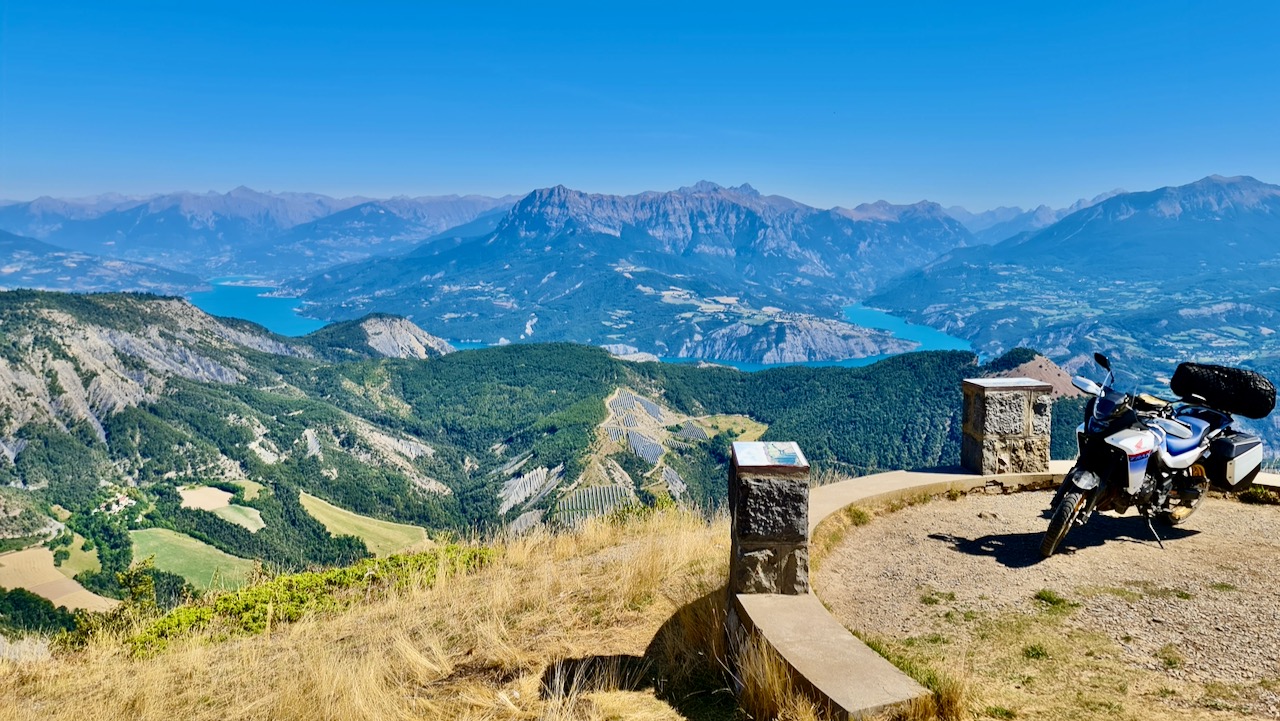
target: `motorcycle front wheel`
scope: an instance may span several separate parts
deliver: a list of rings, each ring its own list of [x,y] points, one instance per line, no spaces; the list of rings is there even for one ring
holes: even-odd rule
[[[1072,489],[1062,494],[1053,509],[1048,528],[1040,546],[1041,557],[1048,558],[1053,554],[1075,521],[1087,500],[1087,494],[1083,491]]]

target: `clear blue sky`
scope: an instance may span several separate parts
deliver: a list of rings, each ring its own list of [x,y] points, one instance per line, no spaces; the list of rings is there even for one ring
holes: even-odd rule
[[[682,2],[502,3],[69,2],[0,0],[0,198],[248,187],[346,194],[518,193],[557,183],[604,193],[667,189],[703,179],[752,185],[820,206],[927,199],[979,209],[1001,204],[1060,205],[1119,186],[1134,190],[1188,182],[1211,173],[1250,175],[1280,183],[1280,2],[974,3],[730,3]]]

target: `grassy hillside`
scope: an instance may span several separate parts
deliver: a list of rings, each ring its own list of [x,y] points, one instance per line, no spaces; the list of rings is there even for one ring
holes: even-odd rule
[[[83,649],[22,666],[0,664],[0,693],[24,702],[0,706],[0,719],[115,719],[123,712],[136,719],[340,719],[363,718],[477,719],[734,718],[730,682],[716,665],[718,614],[727,555],[727,524],[673,511],[620,523],[596,522],[572,534],[538,534],[494,546],[482,564],[441,577],[435,556],[370,573],[363,570],[308,587],[316,609],[266,627],[241,624],[219,608],[250,614],[268,598],[250,589],[226,597],[231,604],[210,600],[171,612],[164,620],[123,623]],[[600,658],[622,684],[600,687],[576,663],[587,658]],[[128,642],[165,636],[164,646]],[[541,693],[544,677],[557,692]],[[262,588],[284,589],[282,578]],[[290,587],[303,589],[301,576]]]
[[[568,344],[519,345],[464,351],[426,360],[355,357],[322,349],[323,342],[352,346],[350,333],[294,339],[276,336],[251,323],[211,318],[181,300],[132,295],[73,296],[15,291],[0,294],[0,368],[14,380],[0,389],[0,484],[17,485],[36,514],[56,504],[72,512],[67,524],[96,548],[102,568],[78,576],[95,593],[121,595],[115,576],[134,559],[129,531],[166,528],[241,559],[259,559],[279,571],[348,564],[375,552],[402,548],[402,540],[381,538],[361,526],[316,519],[301,502],[304,493],[367,519],[443,531],[492,533],[522,514],[548,517],[592,463],[591,482],[631,486],[639,503],[656,503],[670,475],[684,502],[711,508],[723,502],[728,443],[738,436],[798,441],[814,464],[850,472],[954,464],[958,459],[961,378],[981,372],[972,354],[953,352],[907,354],[863,368],[778,368],[752,374],[729,369],[619,361],[599,348]],[[631,388],[643,401],[683,419],[741,417],[709,438],[684,436],[659,448],[660,461],[640,457],[652,437],[610,447],[608,463],[599,453],[607,399],[621,388]],[[226,505],[211,509],[183,502],[179,488],[209,486],[231,494]]]

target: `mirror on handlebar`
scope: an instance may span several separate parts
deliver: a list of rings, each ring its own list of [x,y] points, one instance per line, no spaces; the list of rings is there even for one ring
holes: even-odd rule
[[[1099,352],[1095,352],[1094,359],[1096,364],[1105,370],[1110,371],[1111,367],[1109,360],[1106,356]]]
[[[1071,380],[1074,386],[1089,395],[1098,395],[1102,388],[1095,382],[1083,376],[1076,376]]]

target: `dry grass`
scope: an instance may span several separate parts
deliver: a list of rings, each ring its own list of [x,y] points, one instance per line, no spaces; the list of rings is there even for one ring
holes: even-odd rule
[[[198,635],[172,642],[168,650],[152,658],[134,659],[117,639],[103,639],[80,651],[22,664],[0,661],[0,719],[72,719],[82,721],[201,719],[538,719],[679,718],[694,707],[704,719],[732,698],[723,680],[722,599],[728,535],[724,521],[708,524],[696,515],[672,511],[618,524],[592,523],[572,534],[530,536],[501,543],[495,562],[471,575],[446,579],[429,589],[416,588],[366,602],[342,613],[307,617],[261,636],[225,638]]]
[[[739,700],[742,711],[751,719],[778,719],[782,721],[818,721],[829,718],[799,687],[790,668],[761,636],[752,633],[743,643],[737,654],[736,671],[741,690]]]

